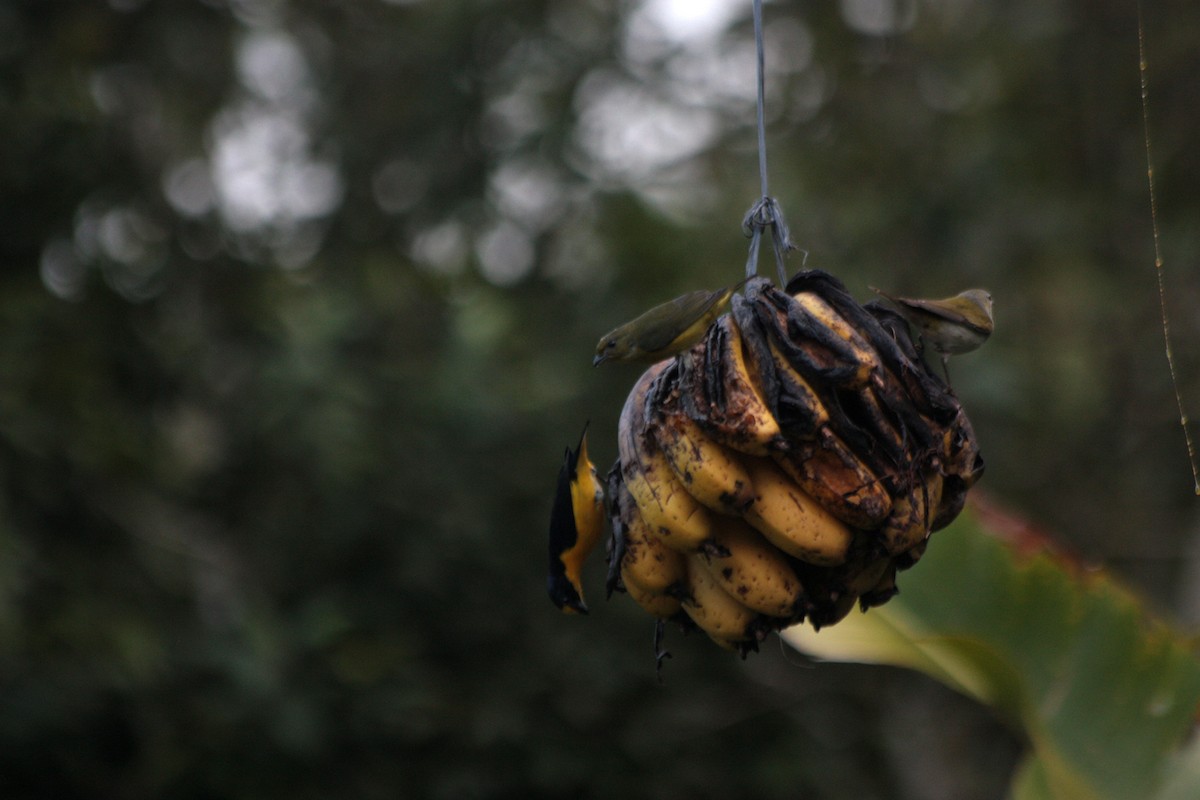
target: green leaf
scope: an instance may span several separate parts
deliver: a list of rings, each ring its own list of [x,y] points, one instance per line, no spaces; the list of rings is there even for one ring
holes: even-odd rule
[[[922,562],[900,578],[902,593],[889,604],[817,632],[797,626],[784,635],[797,648],[817,658],[897,665],[917,669],[992,707],[1026,732],[1032,750],[1014,780],[1011,796],[1020,800],[1040,798],[1144,798],[1158,796],[1164,800],[1200,796],[1200,757],[1193,748],[1183,757],[1178,750],[1192,726],[1200,696],[1200,664],[1185,637],[1149,614],[1137,598],[1102,572],[1086,572],[1045,552],[1019,553],[1011,544],[985,532],[969,514],[934,538]]]

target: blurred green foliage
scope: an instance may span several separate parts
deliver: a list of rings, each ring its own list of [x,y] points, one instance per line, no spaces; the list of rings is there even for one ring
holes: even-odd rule
[[[615,457],[612,432],[633,368],[591,369],[597,335],[656,301],[741,274],[746,246],[738,224],[756,194],[749,1],[711,27],[661,24],[690,5],[592,0],[401,0],[337,4],[312,0],[2,0],[0,13],[0,689],[0,791],[6,797],[271,797],[682,796],[990,798],[1003,791],[1020,746],[1017,736],[963,698],[914,675],[877,668],[809,665],[774,645],[743,664],[699,640],[673,638],[666,687],[655,684],[649,622],[622,597],[581,620],[560,617],[544,596],[545,531],[558,459],[589,417],[598,464]],[[954,378],[990,463],[984,487],[1053,526],[1090,559],[1106,560],[1168,610],[1195,617],[1192,490],[1160,347],[1139,103],[1134,5],[1123,2],[844,2],[768,4],[770,179],[810,264],[834,272],[863,297],[867,283],[929,295],[985,284],[997,298],[997,333],[982,351],[957,361]],[[1200,398],[1198,163],[1200,14],[1187,2],[1147,9],[1151,113],[1171,307],[1185,394]]]

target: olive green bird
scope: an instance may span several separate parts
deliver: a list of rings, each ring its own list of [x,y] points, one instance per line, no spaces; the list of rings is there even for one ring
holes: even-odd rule
[[[608,361],[625,362],[656,362],[686,350],[702,338],[710,325],[727,310],[733,294],[746,282],[747,278],[732,286],[713,291],[703,290],[693,291],[654,307],[603,336],[598,342],[593,363],[597,366]]]
[[[992,295],[985,289],[968,289],[952,297],[936,300],[906,298],[893,296],[874,287],[869,287],[875,292],[893,303],[901,315],[916,328],[921,339],[939,353],[949,383],[947,363],[949,355],[960,354],[975,350],[989,338],[994,328]]]

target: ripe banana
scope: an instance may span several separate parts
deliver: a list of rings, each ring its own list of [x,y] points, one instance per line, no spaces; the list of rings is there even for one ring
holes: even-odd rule
[[[704,551],[707,566],[712,575],[727,593],[752,610],[774,617],[788,618],[794,616],[804,597],[803,586],[784,554],[765,540],[758,532],[738,518],[722,517],[717,520],[713,541]]]
[[[645,522],[628,492],[624,491],[619,501],[625,539],[624,553],[621,558],[621,572],[623,581],[628,589],[631,583],[648,593],[657,595],[678,594],[686,581],[686,564],[683,556],[665,545],[662,538]]]
[[[703,553],[692,553],[687,556],[688,592],[682,601],[683,611],[706,633],[719,642],[734,643],[752,638],[751,626],[757,614],[724,590],[708,568]]]
[[[644,610],[652,616],[662,619],[669,619],[679,614],[683,607],[680,598],[674,595],[660,592],[657,593],[641,585],[631,576],[629,567],[623,563],[621,569],[622,583],[628,595]]]
[[[645,521],[673,549],[683,552],[696,551],[712,536],[711,514],[690,495],[676,476],[647,427],[646,410],[647,394],[654,388],[656,380],[670,362],[661,362],[646,370],[631,391],[621,414],[618,430],[618,443],[624,483]]]
[[[742,512],[745,519],[779,549],[806,562],[823,565],[837,565],[844,561],[853,536],[849,528],[814,500],[769,459],[748,457],[745,462],[755,491],[754,502]]]
[[[655,436],[664,456],[690,495],[708,508],[721,513],[734,514],[739,512],[753,501],[754,496],[749,477],[738,455],[707,437],[697,424],[680,412],[674,402],[665,402],[662,417],[654,428]]]
[[[804,443],[797,449],[774,455],[775,461],[793,480],[823,507],[843,522],[852,527],[866,529],[877,527],[891,512],[892,500],[883,481],[830,430],[822,429],[819,441]]]

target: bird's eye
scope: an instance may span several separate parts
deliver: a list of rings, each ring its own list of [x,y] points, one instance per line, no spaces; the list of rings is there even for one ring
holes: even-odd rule
[[[610,339],[605,342],[604,349],[609,350],[613,349],[617,344],[615,339]]]

